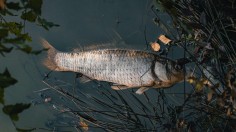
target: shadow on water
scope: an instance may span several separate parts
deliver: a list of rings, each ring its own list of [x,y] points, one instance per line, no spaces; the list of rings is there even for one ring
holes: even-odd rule
[[[142,95],[138,95],[132,90],[115,91],[111,89],[109,83],[104,82],[100,82],[94,81],[88,84],[79,84],[78,81],[81,78],[76,78],[74,83],[65,82],[65,81],[50,77],[50,78],[44,80],[44,83],[50,88],[39,91],[43,101],[50,100],[49,102],[52,106],[58,113],[55,119],[48,122],[48,127],[52,129],[55,128],[59,130],[64,130],[69,127],[74,130],[85,129],[86,126],[81,125],[81,122],[87,123],[85,124],[89,126],[89,129],[94,130],[99,129],[109,131],[128,131],[132,130],[137,131],[153,131],[157,130],[167,124],[167,120],[174,120],[171,118],[177,118],[176,115],[178,111],[181,111],[180,99],[184,98],[180,96],[176,92],[172,93],[168,93],[169,90],[159,89],[153,89],[146,93]],[[178,102],[180,106],[175,108],[174,108]],[[173,95],[178,96],[176,97],[171,97],[167,95]],[[170,111],[169,115],[166,111]],[[179,94],[183,95],[183,93],[179,93]]]

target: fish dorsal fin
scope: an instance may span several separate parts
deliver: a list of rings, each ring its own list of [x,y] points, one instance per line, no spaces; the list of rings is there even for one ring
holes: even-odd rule
[[[135,93],[141,95],[142,94],[150,88],[144,87],[142,87],[138,89]]]
[[[124,49],[125,46],[125,49],[133,49],[129,44],[128,46],[122,38],[117,31],[113,30],[111,31],[110,31],[107,38],[108,38],[108,41],[96,42],[90,41],[89,43],[88,41],[82,42],[77,42],[78,47],[73,49],[73,52],[77,52],[88,51],[96,50],[111,49]]]
[[[123,50],[123,47],[127,47],[124,49],[132,49],[130,48],[126,48],[128,47],[127,45],[123,43],[119,43],[119,44],[114,41],[110,41],[112,42],[100,43],[93,43],[88,45],[90,46],[83,44],[79,44],[79,46],[78,46],[79,48],[74,48],[73,51],[74,52],[90,51],[96,50],[111,49],[118,49],[122,48]]]

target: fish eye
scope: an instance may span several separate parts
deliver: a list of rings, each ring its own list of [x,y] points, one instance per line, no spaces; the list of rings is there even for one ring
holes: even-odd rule
[[[183,67],[181,65],[177,64],[173,67],[177,70],[182,70]]]

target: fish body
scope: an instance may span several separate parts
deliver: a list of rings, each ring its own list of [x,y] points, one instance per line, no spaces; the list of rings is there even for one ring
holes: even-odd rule
[[[76,52],[62,52],[58,51],[53,47],[45,40],[42,42],[45,48],[48,48],[48,57],[45,61],[45,64],[49,69],[57,71],[69,71],[81,73],[89,78],[98,80],[103,81],[111,82],[119,86],[125,86],[125,88],[144,87],[155,87],[153,88],[169,87],[178,82],[180,82],[184,79],[183,68],[177,69],[176,68],[177,63],[170,59],[161,57],[152,53],[142,51],[134,50],[112,49],[106,49],[86,51]]]

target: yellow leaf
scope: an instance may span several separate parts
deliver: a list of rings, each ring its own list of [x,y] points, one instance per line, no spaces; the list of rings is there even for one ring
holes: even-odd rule
[[[171,40],[164,35],[160,35],[158,38],[161,42],[165,44],[169,44],[172,40]]]
[[[192,84],[196,82],[196,78],[192,76],[190,76],[189,78],[188,76],[187,83],[188,81],[191,85]]]
[[[88,131],[89,127],[88,129],[88,124],[83,121],[80,121],[79,126],[80,124],[80,128],[81,127],[86,131]]]
[[[155,51],[159,51],[160,49],[160,44],[156,42],[151,42],[150,44],[153,50]]]
[[[197,83],[196,81],[195,88],[197,92],[198,90],[198,92],[202,90],[204,85],[202,81],[198,81]]]

